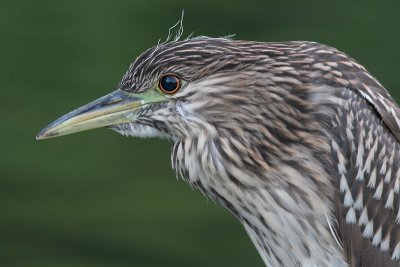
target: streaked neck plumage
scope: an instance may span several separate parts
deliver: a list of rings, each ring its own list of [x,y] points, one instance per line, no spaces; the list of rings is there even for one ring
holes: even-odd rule
[[[246,128],[232,126],[226,118],[221,124],[193,120],[190,129],[197,129],[186,136],[176,141],[172,151],[172,163],[177,172],[184,180],[207,196],[231,211],[243,224],[267,266],[346,266],[340,247],[331,232],[333,202],[332,175],[326,171],[331,165],[329,159],[331,148],[331,142],[324,129],[331,126],[329,122],[333,119],[335,102],[340,101],[334,94],[335,90],[316,89],[312,91],[306,89],[297,95],[292,92],[292,102],[295,106],[289,107],[286,103],[277,101],[268,103],[270,107],[262,109],[264,99],[252,96],[253,105],[246,104],[247,110],[238,110],[230,115],[233,122],[238,116],[243,123],[243,118],[252,118],[249,122],[244,121]],[[223,91],[229,96],[229,87],[221,88],[208,79],[207,83],[209,95],[214,90]],[[208,101],[199,106],[204,110],[209,105],[224,105],[224,103],[212,103]],[[288,93],[286,88],[275,88],[276,95]],[[285,128],[281,120],[294,122],[291,128]],[[265,90],[254,85],[249,91],[256,95],[257,90]],[[256,117],[263,118],[258,124],[253,121]],[[285,131],[284,135],[276,134],[276,131]],[[286,143],[286,147],[278,146],[282,141]],[[180,108],[186,109],[184,102]],[[235,101],[240,101],[237,95]]]

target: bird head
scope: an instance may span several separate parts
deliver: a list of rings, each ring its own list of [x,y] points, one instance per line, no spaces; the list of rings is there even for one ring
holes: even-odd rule
[[[245,114],[255,115],[249,103],[258,96],[248,88],[254,80],[254,73],[250,73],[249,66],[257,67],[254,62],[260,63],[260,56],[253,55],[234,41],[226,38],[216,38],[198,37],[192,39],[162,43],[149,49],[142,54],[132,63],[115,91],[75,110],[61,117],[46,127],[37,135],[37,139],[45,139],[101,127],[108,127],[122,134],[129,136],[150,137],[155,136],[168,138],[174,140],[197,135],[201,131],[206,131],[210,134],[216,134],[215,130],[221,123],[227,127],[244,122],[237,118],[241,117],[246,118]]]

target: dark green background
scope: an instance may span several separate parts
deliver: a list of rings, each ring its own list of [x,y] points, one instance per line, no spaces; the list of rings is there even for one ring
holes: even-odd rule
[[[59,116],[114,89],[131,61],[144,50],[166,37],[168,30],[180,17],[181,9],[185,10],[185,34],[216,36],[236,34],[235,38],[265,41],[290,40],[311,40],[330,44],[350,54],[365,66],[398,98],[400,81],[400,5],[398,1],[245,1],[241,0],[185,1],[172,0],[168,1],[4,1],[0,3],[0,224],[0,266],[264,266],[240,224],[227,212],[188,187],[183,181],[177,181],[170,165],[170,143],[162,140],[125,138],[108,130],[102,129],[45,141],[35,141],[34,137],[40,129]]]

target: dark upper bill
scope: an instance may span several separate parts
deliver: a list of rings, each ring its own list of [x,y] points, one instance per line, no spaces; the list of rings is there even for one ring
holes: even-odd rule
[[[138,107],[151,103],[167,101],[168,99],[166,98],[156,90],[151,89],[142,93],[129,93],[121,90],[117,90],[111,93],[77,109],[61,117],[44,128],[35,138],[39,140],[70,134],[96,128],[131,122],[135,120],[135,114]]]

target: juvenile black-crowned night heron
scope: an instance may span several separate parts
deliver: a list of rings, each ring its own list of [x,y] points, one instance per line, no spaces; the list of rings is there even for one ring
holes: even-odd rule
[[[400,266],[400,213],[399,206],[400,174],[400,109],[382,85],[358,63],[338,50],[318,43],[301,41],[268,43],[215,38],[198,37],[185,40],[177,40],[159,44],[140,55],[130,67],[115,91],[60,118],[41,131],[37,138],[43,139],[100,127],[108,127],[124,135],[144,137],[155,136],[168,138],[173,142],[172,165],[185,181],[232,212],[241,222],[254,243],[266,265],[271,267],[280,266],[334,267],[343,266]]]

